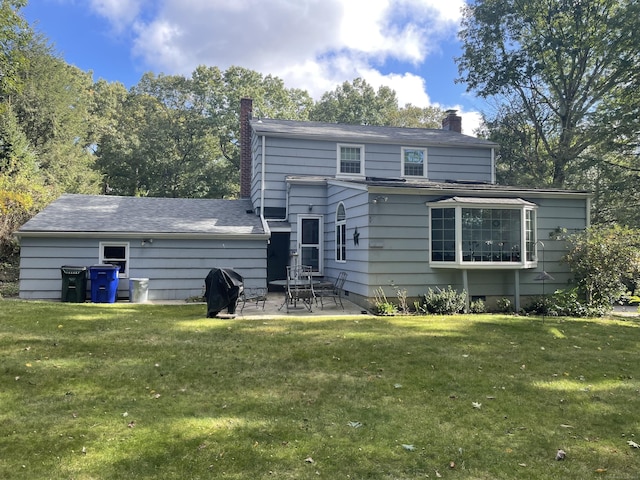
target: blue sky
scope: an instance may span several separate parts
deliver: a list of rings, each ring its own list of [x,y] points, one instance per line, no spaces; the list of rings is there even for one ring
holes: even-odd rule
[[[463,115],[463,131],[469,135],[477,125],[482,102],[465,92],[465,85],[454,83],[458,73],[454,58],[461,53],[457,37],[463,0],[30,0],[23,13],[28,22],[44,35],[67,62],[94,74],[94,80],[101,78],[122,83],[127,87],[134,86],[145,72],[188,75],[199,65],[217,66],[222,69],[237,65],[282,78],[286,86],[305,89],[316,99],[343,82],[361,77],[375,87],[386,85],[395,90],[401,105],[409,103],[419,106],[435,105],[444,109],[455,108]]]

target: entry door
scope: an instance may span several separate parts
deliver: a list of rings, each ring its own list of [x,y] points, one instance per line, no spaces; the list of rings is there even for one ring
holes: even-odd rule
[[[298,242],[299,260],[301,265],[307,265],[311,266],[313,271],[322,274],[323,266],[323,261],[322,254],[323,250],[321,242],[323,237],[322,232],[322,216],[298,216]]]
[[[288,263],[290,254],[290,232],[272,232],[271,238],[267,248],[267,282],[274,280],[282,279],[286,279],[286,267]],[[269,286],[269,290],[282,290],[282,287],[275,287]]]

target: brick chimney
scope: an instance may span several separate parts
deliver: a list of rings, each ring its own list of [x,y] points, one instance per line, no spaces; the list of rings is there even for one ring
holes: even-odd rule
[[[251,193],[252,160],[251,149],[251,132],[250,121],[252,117],[252,99],[248,98],[242,98],[240,104],[240,198],[249,198]]]
[[[456,114],[458,110],[452,109],[446,111],[447,116],[442,120],[442,129],[447,130],[454,131],[458,133],[462,133],[462,118]]]

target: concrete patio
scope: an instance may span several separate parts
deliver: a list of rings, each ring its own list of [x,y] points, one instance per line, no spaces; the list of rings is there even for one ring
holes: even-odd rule
[[[292,316],[329,316],[334,317],[338,316],[351,315],[361,316],[366,315],[370,315],[370,312],[351,302],[346,298],[342,297],[344,311],[339,304],[334,303],[333,299],[325,299],[324,304],[324,308],[321,308],[320,302],[313,304],[311,313],[305,306],[300,303],[295,308],[289,307],[289,313],[284,305],[284,293],[280,292],[269,292],[263,308],[262,307],[262,302],[249,302],[243,307],[240,301],[237,307],[235,318],[248,319],[270,318]],[[220,318],[225,318],[226,314],[222,312],[217,316]]]

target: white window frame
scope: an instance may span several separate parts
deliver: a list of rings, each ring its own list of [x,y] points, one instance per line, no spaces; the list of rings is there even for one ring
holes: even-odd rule
[[[324,240],[323,215],[297,215],[297,244],[298,260],[301,265],[305,265],[303,249],[308,248],[313,248],[317,250],[318,260],[318,269],[313,271],[313,275],[323,275],[324,263]],[[315,220],[318,224],[318,243],[303,244],[303,220]]]
[[[431,267],[470,269],[528,269],[537,267],[537,234],[536,230],[537,222],[537,206],[530,204],[518,204],[490,203],[484,204],[459,202],[455,204],[447,204],[440,202],[428,203],[429,211],[429,262]],[[463,228],[462,213],[463,209],[515,210],[520,212],[520,237],[519,242],[520,259],[516,261],[475,261],[463,259]],[[433,209],[455,209],[455,261],[447,261],[433,260],[432,251],[433,241],[432,226],[433,228],[432,215]]]
[[[428,152],[426,148],[418,147],[401,147],[401,176],[409,178],[419,178],[423,179],[428,178]],[[405,151],[423,151],[423,171],[422,175],[410,175],[405,172]]]
[[[335,261],[338,263],[346,263],[347,255],[346,223],[346,209],[343,202],[340,202],[336,208],[335,219],[335,231],[336,235],[335,240],[336,244],[335,249]]]
[[[337,143],[337,176],[357,177],[361,177],[365,176],[365,146],[362,144],[349,144]],[[341,153],[343,148],[350,148],[359,149],[360,153],[360,168],[358,173],[352,172],[343,172],[341,168],[342,161],[342,157]]]
[[[99,242],[99,264],[110,264],[113,260],[125,262],[125,267],[124,271],[119,271],[119,278],[129,278],[129,272],[130,258],[129,254],[130,250],[130,244],[127,242]],[[105,247],[124,247],[125,251],[124,258],[105,257]]]

